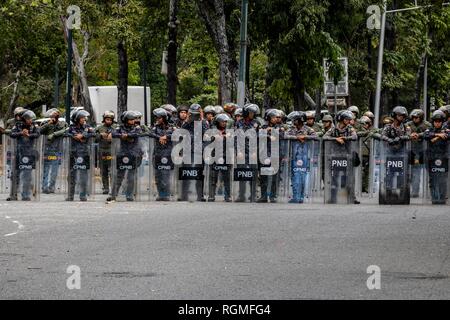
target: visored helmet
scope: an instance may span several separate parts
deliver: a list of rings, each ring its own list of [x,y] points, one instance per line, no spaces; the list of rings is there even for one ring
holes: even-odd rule
[[[375,115],[370,111],[368,111],[364,113],[363,116],[366,116],[372,120],[372,123],[375,118]]]
[[[200,114],[202,108],[201,107],[199,104],[192,104],[189,108],[188,112],[192,114]]]
[[[36,119],[36,115],[33,111],[29,110],[25,110],[27,111],[23,112],[21,116],[23,120],[30,120],[34,121]]]
[[[393,117],[397,116],[401,116],[402,115],[406,117],[408,116],[408,112],[406,108],[402,106],[396,106],[393,110],[391,116]]]
[[[446,116],[444,112],[440,110],[437,110],[433,112],[431,119],[432,121],[441,120],[443,122],[445,121],[447,117]]]
[[[234,114],[232,113],[236,112],[234,111],[240,107],[236,104],[231,102],[227,103],[226,103],[223,108],[225,112],[226,112],[230,114]]]
[[[209,105],[205,107],[203,111],[204,111],[204,114],[206,114],[210,113],[214,115],[216,115],[216,110],[214,106],[210,105]]]
[[[345,120],[352,120],[354,119],[354,115],[351,111],[347,110],[342,110],[337,113],[336,120],[339,122],[341,122]]]
[[[165,104],[160,107],[161,108],[165,110],[170,114],[173,115],[171,114],[176,114],[177,112],[177,108],[171,104]]]
[[[439,110],[445,113],[447,117],[450,117],[450,105],[446,105],[441,107],[440,106]]]
[[[322,122],[324,122],[328,121],[333,122],[333,118],[330,114],[326,114],[325,116],[324,114],[324,118],[323,116]]]
[[[76,111],[73,117],[73,122],[75,123],[79,123],[80,119],[83,118],[83,117],[87,119],[90,115],[90,113],[85,110],[81,109],[83,110],[80,110]]]
[[[237,108],[234,113],[234,116],[243,116],[243,109],[241,108]]]
[[[227,122],[231,120],[229,116],[226,114],[220,114],[216,116],[214,120],[214,124],[217,125],[219,124],[217,123],[223,122]]]
[[[306,117],[306,113],[301,111],[293,111],[295,112],[291,112],[288,116],[288,119],[292,121],[293,122],[297,120],[304,123],[307,119]]]
[[[372,124],[372,120],[368,117],[366,116],[362,116],[359,120],[360,123],[364,125],[370,125]]]
[[[153,111],[153,115],[157,118],[164,118],[167,122],[168,118],[168,111],[166,109],[162,108],[158,108]]]
[[[107,119],[105,118],[110,118],[113,122],[115,119],[115,113],[113,111],[109,110],[110,111],[105,111],[102,116],[103,120]]]
[[[56,108],[52,108],[48,110],[44,113],[44,116],[45,118],[49,118],[54,117],[59,118],[60,114],[60,111]]]
[[[217,115],[220,114],[224,113],[224,108],[221,106],[218,105],[214,107],[215,111]]]
[[[243,109],[243,113],[244,117],[248,116],[250,112],[251,113],[255,113],[253,114],[258,115],[260,114],[260,109],[258,105],[250,103],[251,104],[246,104]]]
[[[24,113],[27,109],[26,109],[22,107],[16,107],[14,110],[13,115],[14,113],[14,117],[19,116]]]
[[[134,120],[138,118],[138,116],[135,111],[124,111],[121,116],[121,122],[124,123],[125,123],[129,120]]]
[[[425,115],[424,111],[420,109],[415,109],[411,111],[410,116],[411,118],[415,117],[420,118],[423,120]]]
[[[278,117],[282,117],[282,114],[280,110],[276,109],[272,109],[266,113],[265,120],[270,120],[271,118]]]
[[[347,110],[353,113],[356,113],[357,117],[358,116],[360,112],[358,107],[353,105],[354,106],[350,106]]]

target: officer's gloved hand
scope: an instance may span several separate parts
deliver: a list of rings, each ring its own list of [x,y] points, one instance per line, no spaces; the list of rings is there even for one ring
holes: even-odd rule
[[[52,142],[54,139],[54,134],[50,134],[47,136],[47,140],[50,142]]]
[[[401,138],[400,137],[396,137],[394,140],[395,143],[399,143],[401,140]]]

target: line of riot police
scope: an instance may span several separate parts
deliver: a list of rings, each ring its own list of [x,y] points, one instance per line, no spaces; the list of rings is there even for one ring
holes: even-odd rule
[[[164,105],[153,111],[154,123],[150,128],[141,123],[142,114],[129,110],[122,114],[118,125],[114,112],[108,111],[103,114],[102,124],[94,128],[89,125],[89,113],[82,109],[72,109],[70,125],[65,123],[57,109],[47,110],[45,122],[38,126],[34,112],[21,108],[16,108],[13,119],[8,120],[3,141],[2,174],[1,190],[8,200],[39,200],[40,192],[73,202],[76,194],[82,202],[102,193],[108,202],[120,200],[133,201],[208,201],[273,203],[278,202],[301,203],[358,204],[362,198],[378,198],[379,204],[448,203],[449,171],[450,106],[445,106],[431,115],[430,122],[425,121],[423,111],[416,109],[408,114],[406,108],[399,106],[394,108],[391,114],[383,119],[383,129],[373,128],[374,116],[370,111],[361,115],[356,105],[341,111],[334,117],[325,111],[317,118],[314,112],[295,111],[286,116],[282,110],[268,109],[262,116],[258,105],[248,104],[241,108],[235,104],[229,103],[224,106],[180,106]]]

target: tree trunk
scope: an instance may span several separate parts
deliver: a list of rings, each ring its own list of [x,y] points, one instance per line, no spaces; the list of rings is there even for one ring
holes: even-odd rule
[[[178,46],[177,39],[177,27],[179,23],[177,19],[178,8],[179,4],[179,0],[170,0],[169,28],[168,38],[169,38],[168,48],[167,65],[167,83],[168,93],[167,102],[172,105],[176,106],[176,102],[177,82],[178,81],[177,74],[177,50]]]
[[[9,119],[9,118],[13,117],[13,113],[16,106],[16,104],[18,97],[18,89],[20,80],[20,76],[21,72],[19,71],[17,71],[13,85],[13,92],[10,100],[8,109],[5,120]]]
[[[119,40],[117,45],[118,55],[119,68],[118,75],[118,94],[117,111],[119,116],[125,111],[127,110],[128,82],[128,64],[127,51],[124,40]]]
[[[204,21],[207,31],[212,39],[219,57],[219,95],[221,104],[231,101],[231,94],[232,72],[230,71],[232,68],[229,57],[230,53],[227,34],[226,31],[226,21],[224,9],[224,4],[223,0],[198,0],[196,2],[200,15]]]
[[[298,73],[297,62],[292,60],[289,63],[289,67],[291,74],[291,79],[293,86],[292,90],[294,105],[294,110],[297,111],[304,110],[304,101],[305,85],[303,80],[299,74]]]
[[[263,104],[263,108],[266,110],[272,108],[272,107],[274,103],[273,98],[271,97],[269,89],[273,82],[273,78],[271,73],[271,69],[270,54],[269,57],[269,61],[266,66],[265,84],[264,93]]]
[[[80,91],[81,99],[80,104],[85,110],[89,112],[91,116],[90,119],[93,123],[97,122],[91,101],[89,92],[89,88],[87,78],[87,74],[85,68],[85,62],[88,56],[89,52],[89,43],[90,35],[87,31],[81,30],[82,35],[84,40],[83,47],[83,54],[81,57],[79,52],[78,47],[74,40],[72,42],[73,55],[73,59],[75,63],[75,70],[78,76],[79,80]],[[68,31],[66,24],[66,17],[60,16],[64,29],[64,35],[67,42]]]

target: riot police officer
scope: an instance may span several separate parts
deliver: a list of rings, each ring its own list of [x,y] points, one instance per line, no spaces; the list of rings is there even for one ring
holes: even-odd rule
[[[118,162],[122,159],[126,158],[127,165],[122,168],[118,169],[115,177],[113,177],[113,183],[111,196],[107,198],[107,201],[115,201],[126,174],[125,195],[127,201],[134,201],[135,191],[135,181],[137,172],[137,168],[141,165],[142,159],[142,151],[139,139],[143,134],[142,127],[136,124],[136,121],[139,117],[138,113],[134,111],[124,111],[121,116],[121,122],[123,123],[112,132],[112,139],[120,139],[120,144],[115,155],[116,161]]]
[[[172,126],[174,126],[176,122],[178,117],[178,112],[176,107],[171,104],[165,104],[160,107],[166,111],[167,111],[168,117],[168,123]]]
[[[218,154],[214,153],[213,156],[217,161],[209,164],[210,169],[209,171],[208,202],[215,202],[217,186],[220,178],[223,182],[224,192],[224,198],[225,202],[231,202],[231,177],[232,169],[227,160],[227,139],[231,139],[231,136],[227,132],[228,123],[231,119],[225,112],[216,116],[213,123],[213,127],[215,135],[209,138],[219,139],[222,143],[222,154]],[[216,153],[219,150],[215,150]]]
[[[59,121],[60,113],[58,109],[54,108],[47,111],[47,115],[51,119],[40,128],[40,133],[46,136],[44,143],[44,154],[42,192],[48,194],[55,193],[55,187],[59,169],[62,160],[63,146],[63,137],[69,125],[64,121]]]
[[[306,125],[311,128],[317,133],[321,132],[322,131],[322,127],[320,123],[317,122],[315,116],[315,112],[313,111],[306,111],[306,119],[307,117]]]
[[[411,121],[407,122],[407,126],[411,129],[411,159],[412,168],[411,177],[411,197],[415,198],[419,197],[419,193],[421,184],[422,183],[421,178],[423,169],[424,159],[424,152],[423,135],[425,131],[431,127],[431,125],[428,121],[424,120],[425,113],[420,109],[414,109],[410,114]]]
[[[171,159],[171,154],[173,146],[171,138],[174,128],[169,125],[169,116],[166,110],[158,108],[152,112],[156,119],[155,124],[151,129],[149,135],[151,138],[155,139],[155,147],[153,159],[155,174],[155,179],[158,195],[155,201],[170,201],[172,182],[170,177],[173,170],[173,163]]]
[[[360,131],[361,131],[361,126],[359,122],[357,120],[359,117],[360,111],[358,107],[353,105],[354,106],[350,106],[347,110],[353,113],[354,117],[350,124],[354,127],[357,132]]]
[[[279,151],[281,146],[281,141],[284,137],[283,131],[281,128],[280,122],[282,117],[281,111],[276,109],[272,109],[266,113],[265,119],[266,123],[259,129],[267,131],[267,136],[261,136],[258,138],[266,140],[263,147],[267,150],[267,159],[260,159],[259,165],[260,167],[260,176],[261,197],[255,202],[260,203],[267,203],[269,199],[273,203],[277,202],[279,178],[279,167],[274,175],[272,172],[265,173],[264,169],[269,167],[271,168],[273,164],[269,161],[272,155],[272,142],[278,144]],[[273,132],[278,131],[278,141]],[[258,147],[262,147],[260,143]],[[278,159],[280,156],[278,153]]]
[[[22,107],[18,107],[14,109],[13,114],[14,117],[7,120],[5,127],[5,134],[8,135],[11,133],[12,129],[17,123],[22,122],[22,114],[28,110]]]
[[[251,170],[253,177],[250,182],[249,190],[248,191],[247,181],[239,181],[238,193],[235,202],[245,202],[247,195],[250,197],[247,199],[254,203],[256,196],[256,182],[257,160],[257,154],[250,151],[254,151],[250,149],[250,141],[244,138],[240,135],[245,135],[247,131],[253,130],[256,136],[260,128],[260,121],[257,120],[257,116],[260,112],[259,106],[255,104],[247,104],[242,110],[242,118],[238,118],[240,111],[238,108],[235,113],[236,118],[235,122],[236,136],[239,139],[245,139],[243,150],[239,144],[236,151],[238,164],[236,166],[236,170],[245,169]],[[240,165],[239,161],[243,162]],[[247,193],[249,191],[249,195]]]
[[[13,201],[17,200],[17,192],[21,182],[22,185],[21,196],[22,201],[30,201],[33,190],[33,180],[32,173],[34,169],[36,171],[37,162],[39,161],[39,153],[37,149],[36,142],[40,134],[38,126],[33,122],[36,120],[36,116],[33,111],[27,110],[21,114],[21,121],[17,121],[13,128],[12,127],[10,137],[17,140],[16,157],[16,173],[17,181],[12,180],[11,195],[7,200],[9,201]]]
[[[207,121],[210,127],[211,125],[212,127],[214,118],[216,115],[216,110],[214,106],[210,105],[209,105],[204,108],[203,113],[206,121]]]
[[[203,117],[203,110],[199,104],[192,104],[189,108],[188,117],[181,127],[183,129],[188,131],[191,137],[191,160],[193,164],[192,168],[199,168],[202,175],[203,175],[203,150],[205,146],[205,142],[202,141],[201,146],[201,150],[197,150],[195,146],[196,141],[195,134],[195,128],[196,122],[200,122],[201,128],[200,136],[202,139],[204,134],[209,128],[209,123]],[[187,180],[183,180],[181,183],[181,193],[179,201],[185,201],[189,200],[190,189],[191,185],[191,181]],[[197,178],[195,182],[195,190],[197,197],[197,201],[206,201],[203,194],[204,180],[199,178]],[[201,159],[201,163],[195,163],[196,158]],[[197,154],[198,151],[201,154]]]
[[[175,120],[175,125],[177,128],[181,128],[184,123],[187,120],[188,116],[189,107],[188,107],[184,105],[181,105],[177,107],[178,115],[176,122]]]
[[[317,133],[311,128],[305,125],[306,119],[306,114],[303,112],[295,111],[288,116],[292,122],[293,126],[285,135],[285,139],[291,140],[290,155],[291,169],[290,176],[292,191],[292,197],[289,201],[289,203],[303,203],[305,197],[308,174],[308,169],[310,166],[311,159],[309,158],[311,146],[307,142],[318,138]]]
[[[385,142],[382,146],[382,156],[385,157],[384,165],[385,167],[381,176],[381,180],[382,186],[379,199],[380,204],[410,204],[409,173],[409,151],[406,142],[410,140],[411,131],[409,127],[404,123],[408,115],[406,108],[402,106],[396,106],[391,113],[392,123],[385,125],[381,134],[381,139]]]
[[[103,120],[101,125],[96,128],[96,141],[99,147],[99,154],[98,158],[101,176],[102,178],[102,186],[103,194],[109,194],[110,190],[111,170],[112,156],[111,152],[112,136],[113,131],[117,128],[115,121],[115,113],[112,111],[106,111],[102,116]]]
[[[80,193],[80,201],[87,201],[89,185],[89,172],[91,159],[90,138],[95,138],[95,130],[87,124],[87,120],[90,115],[86,110],[78,110],[73,113],[71,119],[73,121],[65,135],[71,138],[70,145],[70,171],[68,177],[68,196],[65,201],[73,201],[76,187],[78,185]],[[79,162],[83,161],[83,166],[79,166]]]
[[[429,186],[431,193],[432,204],[445,204],[448,198],[447,191],[449,165],[449,147],[448,140],[450,137],[450,129],[443,127],[446,120],[446,114],[440,110],[436,110],[432,115],[431,119],[432,123],[432,127],[426,130],[424,134],[424,138],[428,142],[427,155],[427,166],[429,178]]]
[[[331,171],[329,175],[325,174],[325,179],[332,179],[326,185],[329,189],[326,195],[327,202],[333,204],[337,203],[337,196],[339,190],[345,189],[347,194],[346,202],[351,203],[360,204],[355,198],[354,181],[354,176],[353,167],[359,164],[355,160],[355,149],[352,143],[357,141],[357,133],[350,123],[354,117],[353,113],[347,110],[343,110],[338,113],[336,117],[337,125],[324,134],[323,138],[325,145],[326,169]],[[337,155],[345,157],[345,162],[338,163],[332,157]]]

